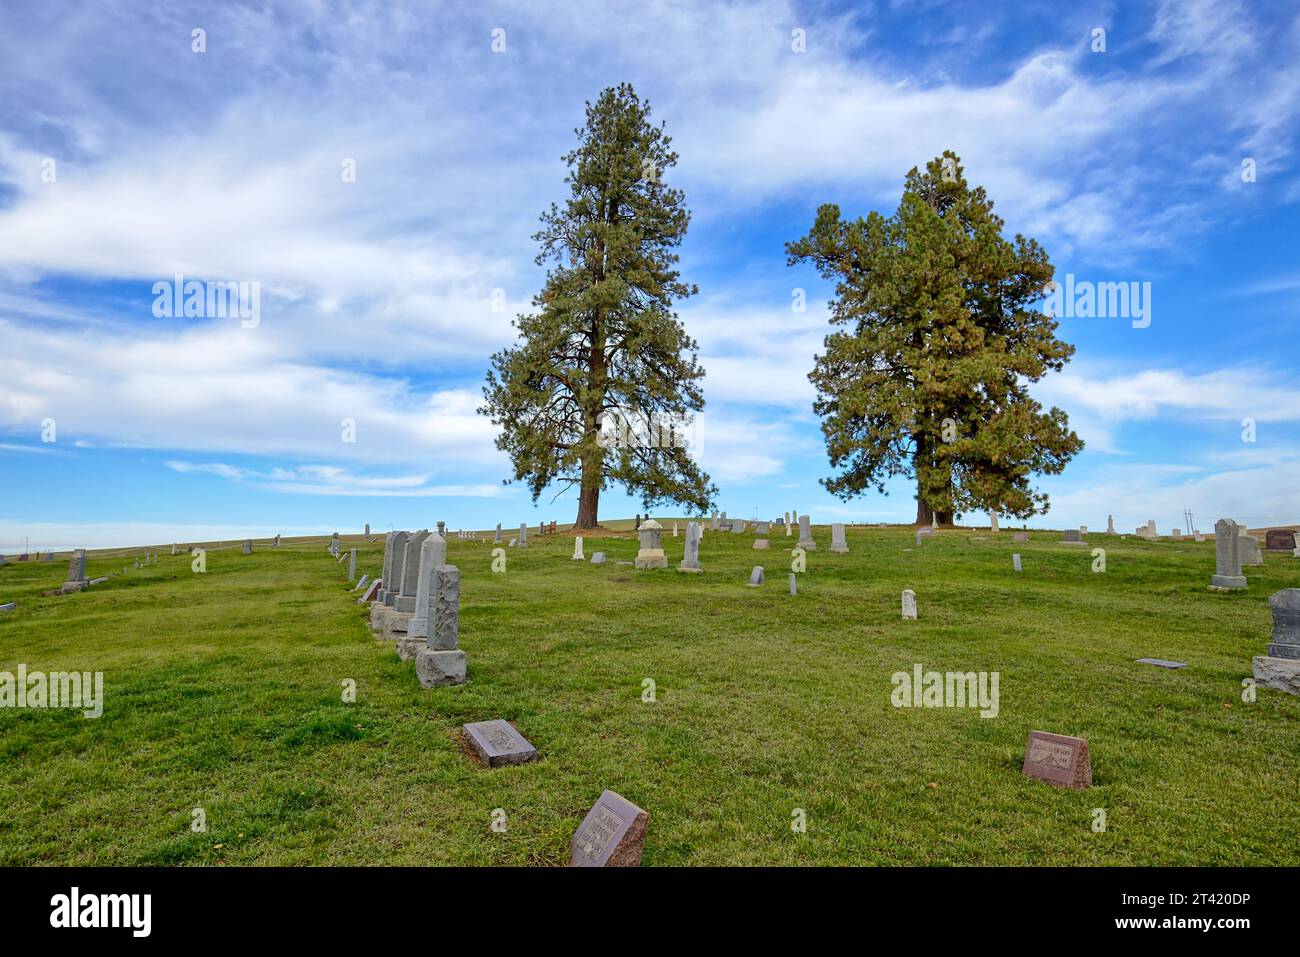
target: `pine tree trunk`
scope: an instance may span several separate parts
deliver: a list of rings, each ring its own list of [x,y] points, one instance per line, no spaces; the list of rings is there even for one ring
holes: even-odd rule
[[[927,526],[932,525],[932,520],[937,519],[937,525],[951,525],[953,520],[952,512],[934,512],[927,503],[922,500],[918,486],[917,505],[916,524]]]
[[[578,512],[574,527],[579,530],[596,528],[598,524],[598,504],[601,487],[600,466],[599,462],[592,463],[584,462],[582,484],[580,490]]]

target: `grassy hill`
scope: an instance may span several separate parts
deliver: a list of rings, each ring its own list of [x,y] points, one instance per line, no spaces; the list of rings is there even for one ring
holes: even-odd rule
[[[90,577],[119,573],[84,594],[41,598],[62,581],[67,561],[0,566],[0,602],[17,601],[16,611],[0,612],[0,669],[103,671],[106,702],[99,720],[74,711],[0,709],[0,864],[565,864],[572,832],[604,788],[616,790],[651,813],[644,865],[802,864],[1300,864],[1300,838],[1290,812],[1300,791],[1300,699],[1266,690],[1245,704],[1241,684],[1269,638],[1268,594],[1300,583],[1300,559],[1269,555],[1241,594],[1208,593],[1214,544],[1092,537],[1087,548],[1059,545],[1060,533],[1036,532],[1019,544],[1007,533],[942,531],[918,548],[909,529],[849,529],[850,555],[829,555],[829,530],[821,526],[796,598],[786,594],[790,539],[774,526],[769,552],[752,550],[753,535],[705,532],[701,576],[632,570],[636,541],[631,532],[586,543],[610,557],[604,566],[571,562],[572,537],[531,535],[528,550],[509,549],[506,573],[491,573],[491,544],[449,540],[449,559],[463,574],[460,645],[469,655],[468,684],[425,691],[390,643],[377,643],[322,542],[210,551],[204,576],[164,549],[157,566],[121,574],[123,557],[90,555]],[[920,663],[927,670],[1000,673],[999,715],[982,719],[975,708],[893,708],[891,675]],[[1076,793],[1022,777],[1019,767],[1030,728],[1087,738],[1096,786]],[[457,746],[462,723],[506,717],[542,752],[538,763],[489,771],[471,762]],[[381,567],[382,538],[360,548],[359,569],[374,576]],[[900,619],[901,589],[918,593],[919,621]],[[1187,661],[1178,672],[1135,663],[1141,656]],[[1106,548],[1107,572],[1092,573],[1091,547]],[[767,567],[765,587],[745,587],[752,565]],[[191,831],[193,808],[203,808],[207,832]],[[794,809],[806,812],[807,833],[791,831]],[[685,538],[664,540],[674,567]],[[1107,830],[1093,832],[1094,808],[1105,809]],[[657,701],[642,702],[644,679],[655,681]],[[496,808],[506,812],[505,833],[491,830]],[[346,680],[356,681],[356,703],[341,700]]]

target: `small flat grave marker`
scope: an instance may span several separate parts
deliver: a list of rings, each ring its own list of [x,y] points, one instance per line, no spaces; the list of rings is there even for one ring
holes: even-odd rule
[[[1083,789],[1092,785],[1092,775],[1087,744],[1085,739],[1031,730],[1028,738],[1022,772],[1027,776],[1072,789]]]
[[[1136,659],[1136,663],[1144,663],[1168,669],[1177,669],[1186,667],[1186,663],[1177,661],[1161,659],[1147,658]]]
[[[466,739],[485,765],[490,768],[524,763],[535,759],[539,756],[533,745],[505,720],[497,720],[469,723],[462,726]]]
[[[608,867],[635,867],[640,865],[648,824],[649,814],[611,790],[605,790],[576,831],[571,842],[571,866]]]

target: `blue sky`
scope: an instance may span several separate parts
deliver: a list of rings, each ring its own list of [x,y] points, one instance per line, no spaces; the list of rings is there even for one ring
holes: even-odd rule
[[[915,508],[907,482],[845,504],[817,485],[829,471],[806,377],[826,330],[827,286],[807,267],[787,268],[782,243],[805,234],[818,204],[835,201],[850,215],[895,209],[905,171],[950,147],[1008,223],[1046,246],[1061,278],[1152,284],[1149,328],[1118,318],[1063,318],[1059,334],[1078,347],[1073,363],[1034,388],[1042,402],[1062,406],[1088,446],[1061,476],[1041,481],[1053,508],[1031,526],[1178,524],[1186,507],[1205,531],[1222,515],[1256,526],[1300,519],[1300,263],[1300,124],[1300,15],[1291,5],[1177,2],[1111,4],[886,2],[844,4],[756,3],[313,3],[186,5],[8,3],[0,12],[0,499],[0,548],[98,546],[388,527],[478,527],[574,517],[573,497],[532,504],[493,445],[492,425],[475,414],[488,355],[512,340],[510,321],[542,283],[531,237],[542,209],[563,197],[563,164],[587,98],[628,79],[666,123],[682,159],[668,179],[685,190],[694,220],[682,250],[682,274],[701,290],[678,309],[707,369],[699,455],[732,515],[768,517],[796,507],[818,520],[910,521]],[[188,279],[260,283],[260,321],[154,317],[152,285],[181,273]],[[616,490],[602,497],[602,517],[629,516],[639,505]],[[807,312],[791,311],[793,290],[807,290]],[[206,53],[192,52],[193,29],[205,30]],[[343,419],[356,422],[356,442],[343,442]],[[792,50],[793,30],[804,30],[806,53]]]

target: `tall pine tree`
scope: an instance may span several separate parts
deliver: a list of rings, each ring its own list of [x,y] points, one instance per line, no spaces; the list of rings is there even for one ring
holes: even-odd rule
[[[821,483],[845,501],[872,488],[884,493],[886,480],[899,475],[916,479],[917,523],[951,522],[953,515],[978,509],[1025,518],[1049,508],[1048,498],[1030,485],[1034,474],[1058,474],[1083,445],[1060,408],[1046,410],[1029,396],[1027,385],[1066,365],[1075,347],[1056,338],[1057,323],[1034,307],[1053,278],[1053,267],[1038,242],[1019,235],[1009,242],[983,188],[969,188],[957,155],[948,150],[921,170],[911,169],[895,215],[845,221],[836,205],[821,206],[809,235],[787,245],[790,264],[809,260],[825,278],[837,280],[829,335],[809,377],[819,393],[816,403],[834,475]]]
[[[683,192],[666,186],[662,175],[678,161],[663,126],[650,123],[650,109],[626,83],[587,103],[585,128],[577,130],[578,146],[565,157],[570,195],[562,208],[554,204],[541,217],[539,265],[550,265],[543,290],[533,300],[534,312],[517,317],[518,344],[493,355],[480,411],[501,428],[496,445],[511,456],[515,481],[527,482],[534,501],[552,484],[579,489],[577,528],[597,526],[600,491],[616,483],[639,495],[646,507],[669,501],[700,510],[708,509],[717,491],[680,441],[687,424],[704,406],[696,346],[673,311],[673,303],[698,291],[679,279],[676,252],[690,221]]]

